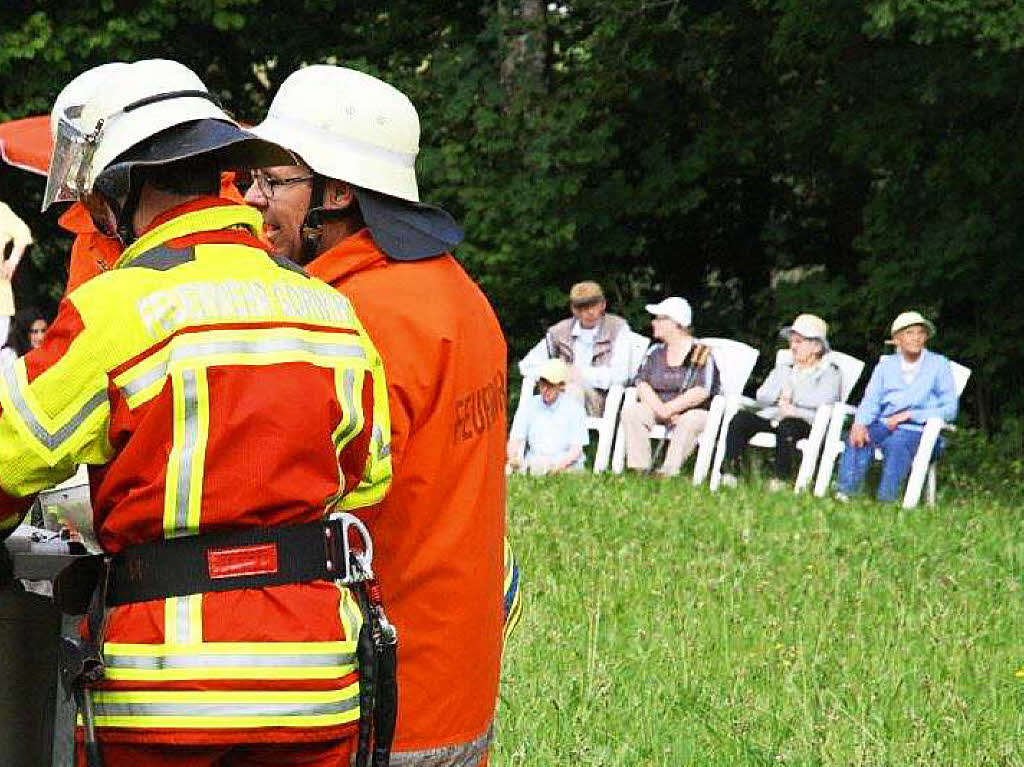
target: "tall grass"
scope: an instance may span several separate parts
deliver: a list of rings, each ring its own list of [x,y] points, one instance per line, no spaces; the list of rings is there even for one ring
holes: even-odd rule
[[[953,476],[941,505],[909,512],[863,500],[846,505],[787,493],[767,493],[759,482],[716,494],[690,487],[686,479],[658,483],[646,477],[512,477],[509,489],[510,534],[523,571],[526,614],[506,653],[494,765],[1024,765],[1024,544],[1019,485],[1002,494],[960,493]]]

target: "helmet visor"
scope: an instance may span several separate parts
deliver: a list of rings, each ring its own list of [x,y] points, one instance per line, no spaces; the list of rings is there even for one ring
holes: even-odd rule
[[[41,209],[45,212],[53,203],[58,202],[79,200],[88,190],[86,186],[89,168],[96,144],[95,139],[84,134],[74,122],[69,109],[58,121],[54,145],[51,155],[46,188]]]

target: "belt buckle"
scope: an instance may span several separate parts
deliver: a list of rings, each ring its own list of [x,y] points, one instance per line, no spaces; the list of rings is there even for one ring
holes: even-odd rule
[[[336,512],[329,515],[324,528],[327,569],[340,585],[349,585],[369,580],[373,577],[372,567],[373,547],[372,540],[366,527],[358,518],[351,514],[342,512]],[[362,550],[352,546],[350,535],[353,530],[362,544]]]

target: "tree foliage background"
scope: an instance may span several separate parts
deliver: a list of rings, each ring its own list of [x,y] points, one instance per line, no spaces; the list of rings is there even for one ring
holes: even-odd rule
[[[582,278],[602,281],[614,308],[647,333],[643,304],[672,293],[687,296],[695,306],[698,333],[735,337],[761,347],[769,365],[777,327],[805,310],[830,320],[833,346],[872,361],[880,352],[892,317],[908,308],[933,316],[940,330],[932,346],[975,370],[962,404],[969,421],[986,429],[1018,428],[1024,412],[1024,124],[1024,4],[1011,0],[583,0],[577,2],[428,0],[159,0],[39,3],[6,0],[0,10],[0,120],[45,112],[68,79],[98,62],[173,57],[193,67],[241,120],[259,121],[282,79],[304,63],[328,62],[361,68],[404,89],[419,109],[423,131],[419,170],[423,196],[449,207],[464,223],[468,238],[457,254],[490,296],[507,331],[513,360],[535,342],[547,325],[564,315],[567,287]],[[0,195],[33,224],[40,241],[17,286],[23,298],[47,302],[60,294],[68,239],[38,210],[40,179],[6,168],[0,174]]]

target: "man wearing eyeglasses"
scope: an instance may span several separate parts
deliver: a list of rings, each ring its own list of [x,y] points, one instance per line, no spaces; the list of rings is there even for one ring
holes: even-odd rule
[[[420,202],[414,163],[418,151],[419,121],[415,108],[402,93],[376,78],[341,67],[311,66],[289,75],[272,102],[267,119],[251,131],[294,152],[303,163],[258,171],[245,199],[264,214],[264,235],[278,256],[289,257],[348,296],[384,360],[391,413],[393,480],[390,496],[364,514],[376,545],[375,564],[390,617],[398,629],[399,710],[393,762],[403,765],[479,765],[486,760],[492,735],[503,634],[503,605],[514,623],[517,579],[511,563],[503,570],[505,432],[506,428],[506,347],[498,321],[488,301],[448,251],[461,241],[462,231],[446,211]]]

